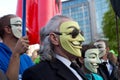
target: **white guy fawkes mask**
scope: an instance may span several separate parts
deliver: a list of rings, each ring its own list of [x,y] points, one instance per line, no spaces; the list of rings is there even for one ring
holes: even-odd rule
[[[106,46],[104,42],[102,41],[98,42],[95,42],[94,45],[98,48],[100,52],[99,57],[103,57],[106,53]]]
[[[99,50],[96,48],[92,49],[88,49],[85,53],[84,64],[86,68],[90,71],[94,73],[97,73],[97,69],[99,66],[97,65],[101,62],[99,58]]]
[[[16,38],[18,38],[22,37],[22,21],[20,17],[15,17],[10,19],[10,23],[13,34]]]

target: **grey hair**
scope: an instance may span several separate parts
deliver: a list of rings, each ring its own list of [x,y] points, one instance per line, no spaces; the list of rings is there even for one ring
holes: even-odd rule
[[[61,15],[57,15],[52,18],[50,20],[46,25],[44,28],[42,28],[40,32],[41,42],[42,45],[40,50],[41,60],[50,60],[54,58],[55,57],[54,50],[54,45],[50,42],[49,37],[50,32],[58,31],[59,30],[59,26],[60,26],[63,21],[64,23],[64,20],[73,20],[71,18]]]

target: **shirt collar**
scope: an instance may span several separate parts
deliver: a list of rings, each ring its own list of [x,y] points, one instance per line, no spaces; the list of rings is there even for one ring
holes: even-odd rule
[[[108,63],[110,61],[101,59],[101,62],[107,62]]]
[[[71,61],[57,54],[56,53],[56,58],[66,65],[68,68],[70,66],[71,62]]]

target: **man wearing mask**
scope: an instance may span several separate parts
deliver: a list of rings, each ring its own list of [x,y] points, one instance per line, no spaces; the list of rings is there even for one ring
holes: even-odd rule
[[[28,37],[26,36],[22,37],[22,22],[21,18],[17,16],[12,14],[7,14],[9,15],[6,15],[0,18],[0,36],[2,40],[2,42],[0,42],[0,69],[2,69],[9,79],[10,80],[17,80],[19,75],[20,78],[24,70],[33,65],[33,63],[29,56],[26,55],[28,54],[24,54],[28,48],[29,44]]]
[[[85,44],[82,46],[82,50],[83,64],[82,69],[85,74],[85,75],[88,79],[89,80],[103,80],[103,79],[98,73],[97,75],[98,70],[97,70],[99,66],[99,65],[101,62],[99,58],[99,49],[94,46],[95,45],[89,44]]]
[[[81,34],[80,28],[77,22],[73,21],[71,18],[64,16],[60,15],[56,15],[49,21],[45,27],[43,32],[45,32],[44,37],[43,35],[44,39],[45,40],[41,40],[44,42],[40,42],[43,44],[43,52],[41,51],[44,56],[44,54],[46,55],[48,54],[49,56],[38,64],[26,70],[23,74],[23,76],[22,80],[86,80],[86,77],[85,79],[84,74],[80,73],[80,70],[79,72],[73,68],[71,66],[72,60],[73,62],[76,58],[81,57],[81,53],[80,49],[82,48],[81,44],[84,40],[84,38]],[[43,57],[42,55],[41,58]]]
[[[106,40],[97,40],[94,44],[95,46],[99,48],[100,53],[99,57],[100,55],[101,60],[101,64],[100,64],[98,69],[99,73],[102,77],[104,77],[105,80],[118,80],[118,77],[116,72],[117,70],[116,64],[109,60],[108,56],[109,52],[109,48],[108,43]]]

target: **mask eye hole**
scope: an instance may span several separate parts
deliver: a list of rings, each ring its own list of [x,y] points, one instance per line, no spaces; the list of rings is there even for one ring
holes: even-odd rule
[[[97,48],[104,48],[100,45],[97,45]]]
[[[12,24],[10,25],[19,26],[23,26],[20,24]]]
[[[72,38],[77,38],[75,37],[79,34],[79,30],[75,28],[74,28],[72,32],[68,34],[72,35]]]

